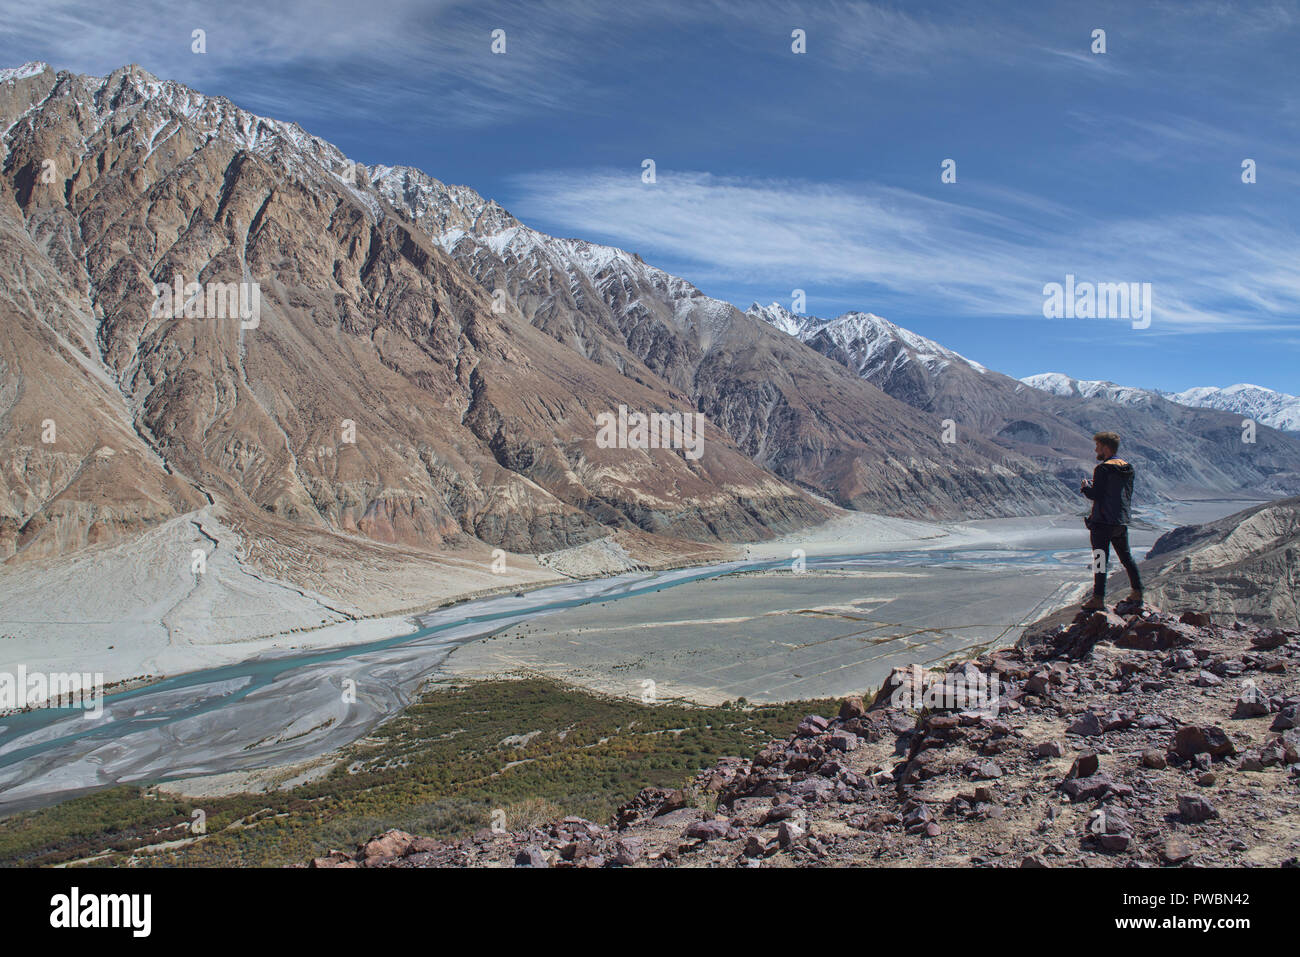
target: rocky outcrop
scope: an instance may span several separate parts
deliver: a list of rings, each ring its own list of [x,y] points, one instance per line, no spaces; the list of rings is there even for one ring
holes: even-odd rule
[[[1300,496],[1256,506],[1204,525],[1179,527],[1158,539],[1141,565],[1145,589],[1152,599],[1168,606],[1201,608],[1212,620],[1223,624],[1238,620],[1259,624],[1279,623],[1293,628],[1300,627]]]
[[[847,698],[834,716],[808,715],[789,738],[770,742],[754,758],[725,758],[680,789],[646,788],[604,825],[572,817],[520,832],[484,830],[462,841],[432,841],[390,831],[352,852],[334,852],[311,863],[317,867],[526,866],[530,867],[815,866],[1047,866],[1300,865],[1300,824],[1293,813],[1300,791],[1297,673],[1300,663],[1300,631],[1210,624],[1202,613],[1165,614],[1150,606],[1120,605],[1112,612],[1074,612],[1028,629],[1018,645],[950,666],[939,685],[915,681],[916,672],[896,671],[868,707],[861,698]],[[992,692],[951,706],[933,699],[920,713],[908,707],[924,684],[925,689],[979,686]]]

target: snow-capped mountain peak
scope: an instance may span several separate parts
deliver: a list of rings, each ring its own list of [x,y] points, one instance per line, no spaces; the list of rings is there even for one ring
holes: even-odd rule
[[[1120,385],[1106,380],[1080,380],[1061,373],[1045,373],[1024,377],[1019,380],[1030,387],[1064,397],[1098,398],[1124,405],[1133,406],[1147,404],[1161,395],[1156,391]]]
[[[1212,408],[1239,414],[1276,429],[1293,432],[1300,432],[1300,397],[1248,383],[1239,383],[1224,388],[1210,387],[1196,387],[1177,393],[1167,393],[1166,397],[1181,404],[1195,407]]]
[[[39,75],[51,69],[50,65],[43,61],[31,61],[15,68],[0,69],[0,83],[2,83],[24,79]]]
[[[754,302],[746,312],[749,315],[764,321],[780,331],[800,339],[803,332],[809,325],[820,325],[821,320],[792,312],[775,302],[763,307],[758,302]]]
[[[793,314],[778,303],[760,307],[756,302],[746,313],[768,323],[784,332],[811,344],[815,338],[821,338],[825,346],[841,350],[845,356],[851,357],[860,376],[871,379],[886,365],[893,367],[909,362],[919,362],[932,372],[940,371],[952,363],[961,364],[981,374],[987,371],[985,367],[925,337],[921,336],[871,312],[851,311],[832,319]]]
[[[883,345],[891,340],[901,343],[913,359],[937,370],[941,369],[954,362],[965,365],[981,373],[987,372],[985,367],[928,338],[919,335],[873,313],[856,311],[843,314],[827,323],[823,328],[838,340],[845,342],[856,340],[874,341]]]
[[[1045,373],[1024,377],[1020,381],[1029,386],[1058,396],[1092,398],[1097,397],[1127,405],[1136,405],[1150,402],[1155,396],[1189,407],[1217,409],[1250,418],[1264,425],[1284,431],[1300,432],[1300,397],[1250,384],[1242,383],[1223,388],[1215,387],[1195,387],[1177,393],[1122,386],[1103,380],[1080,380],[1061,373]]]

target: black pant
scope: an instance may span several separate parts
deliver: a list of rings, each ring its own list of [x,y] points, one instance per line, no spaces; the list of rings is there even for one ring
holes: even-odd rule
[[[1112,545],[1116,555],[1126,572],[1132,589],[1142,591],[1138,569],[1132,557],[1128,544],[1127,527],[1123,525],[1095,525],[1090,528],[1090,540],[1093,551],[1094,585],[1094,597],[1104,598],[1109,560],[1109,549]]]

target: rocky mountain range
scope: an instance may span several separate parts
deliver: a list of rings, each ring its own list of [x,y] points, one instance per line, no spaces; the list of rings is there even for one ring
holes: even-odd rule
[[[726,302],[708,297],[689,283],[648,264],[633,253],[580,240],[553,238],[521,223],[496,204],[463,187],[447,186],[417,169],[380,167],[363,169],[375,189],[426,231],[483,286],[511,300],[534,325],[584,356],[639,380],[661,379],[717,424],[758,464],[841,505],[907,515],[1022,514],[1062,504],[1062,491],[1032,462],[974,433],[956,444],[943,443],[941,422],[914,412],[850,376]],[[1019,502],[1000,497],[1007,493],[1026,496]]]
[[[1224,388],[1210,387],[1196,387],[1179,392],[1169,392],[1128,387],[1102,380],[1079,380],[1060,373],[1046,373],[1022,378],[1026,384],[1062,396],[1102,397],[1124,404],[1141,404],[1151,396],[1159,396],[1186,406],[1217,409],[1253,420],[1281,431],[1300,432],[1300,397],[1249,384],[1238,384]]]
[[[1069,498],[1049,472],[973,431],[957,444],[943,443],[940,419],[901,403],[817,352],[625,252],[536,233],[470,189],[448,186],[414,169],[362,166],[294,124],[268,120],[130,65],[103,77],[79,76],[38,63],[0,74],[4,193],[0,206],[0,551],[10,561],[44,558],[136,533],[211,503],[250,540],[277,541],[303,532],[441,552],[467,544],[535,552],[579,545],[619,530],[670,540],[751,540],[823,520],[833,503],[900,514],[942,517],[1031,513],[1058,508]],[[609,449],[596,443],[596,416],[623,407],[644,412],[703,413],[706,454],[695,462],[676,449]],[[256,293],[258,315],[226,316],[216,287]],[[178,282],[187,302],[159,311],[160,293]]]
[[[1170,399],[1185,405],[1219,409],[1256,420],[1273,428],[1294,433],[1300,432],[1300,397],[1245,383],[1239,383],[1225,388],[1209,387],[1197,387],[1179,392],[1167,394]]]
[[[1056,475],[1064,486],[1077,487],[1079,475],[1093,459],[1091,435],[1100,430],[1117,430],[1123,437],[1123,452],[1139,464],[1137,496],[1174,498],[1251,490],[1263,499],[1300,492],[1300,440],[1261,422],[1251,442],[1244,442],[1240,415],[1216,409],[1193,408],[1152,391],[1095,384],[1096,388],[1071,388],[1048,376],[1021,381],[1005,376],[872,313],[851,312],[830,320],[792,313],[778,304],[753,304],[747,313],[796,338],[898,399],[922,411],[953,420],[959,434],[972,431],[1036,462]]]

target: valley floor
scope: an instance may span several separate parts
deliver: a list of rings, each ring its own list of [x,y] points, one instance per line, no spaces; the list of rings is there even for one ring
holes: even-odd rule
[[[422,678],[454,652],[438,673],[454,680],[535,674],[625,700],[714,703],[741,698],[765,703],[839,695],[875,685],[894,666],[969,656],[1014,641],[1025,624],[1072,600],[1086,583],[1086,555],[1077,516],[943,525],[848,514],[832,524],[749,550],[758,567],[719,579],[719,569],[608,578],[518,598],[505,597],[423,616],[420,625],[451,628],[408,642],[414,619],[342,623],[287,639],[312,647],[309,657],[270,656],[225,630],[193,659],[206,665],[214,654],[241,665],[163,682],[110,702],[111,722],[91,733],[73,717],[46,726],[35,713],[6,721],[0,758],[3,804],[12,809],[116,782],[235,775],[213,789],[226,793],[256,779],[271,788],[292,783],[270,768],[291,766],[310,779],[328,768],[317,759],[365,734],[379,722],[402,711]],[[252,576],[229,556],[209,563],[204,583],[181,594],[192,615],[205,605],[229,616],[239,595],[256,604],[268,592],[311,602],[302,591]],[[110,627],[115,616],[149,626],[148,616],[120,617],[133,596],[131,571],[116,568],[96,626]],[[325,633],[330,644],[352,645],[365,636],[346,628],[373,627],[382,644],[327,652],[310,641]],[[26,650],[58,663],[58,642],[39,642],[35,628]],[[119,628],[104,634],[129,661],[132,633]],[[809,564],[798,572],[783,559],[800,548]],[[205,522],[198,530],[218,543],[227,532]],[[227,596],[201,595],[207,582],[222,583]],[[77,621],[59,620],[64,635],[79,636]],[[90,562],[82,581],[104,588]],[[67,615],[61,599],[44,603],[54,614]],[[356,688],[355,701],[339,695],[349,679]],[[40,607],[32,592],[25,614],[35,616]],[[1156,532],[1135,532],[1140,549]],[[14,658],[8,640],[0,671]]]
[[[452,601],[622,572],[642,564],[616,541],[608,539],[536,558],[511,556],[504,572],[493,574],[490,554],[460,554],[421,560],[394,550],[391,559],[360,569],[313,554],[313,575],[293,574],[291,553],[269,563],[247,561],[243,538],[206,509],[172,521],[128,543],[89,549],[65,559],[0,567],[0,672],[13,673],[20,664],[30,670],[102,673],[107,685],[138,684],[265,655],[333,648],[408,634],[417,628],[413,615]],[[779,561],[801,548],[808,557],[882,551],[975,548],[1083,548],[1086,542],[1078,515],[1064,515],[948,523],[918,521],[848,511],[825,524],[772,541],[717,551],[716,556]],[[1249,502],[1190,502],[1159,518],[1166,527],[1231,514]],[[1134,546],[1147,548],[1159,532],[1134,528]],[[674,561],[662,555],[657,567],[699,563],[700,554]],[[205,552],[203,574],[193,572],[195,549]],[[268,564],[285,570],[279,577],[262,569]]]
[[[456,678],[476,679],[517,673],[543,675],[600,693],[633,698],[643,695],[717,705],[738,698],[760,703],[840,696],[878,685],[893,668],[971,656],[1016,641],[1024,625],[1077,598],[1087,555],[1058,556],[1024,553],[976,553],[956,565],[916,555],[869,563],[822,560],[798,574],[785,567],[706,580],[607,604],[592,604],[518,624],[498,634],[455,648],[443,669]]]

